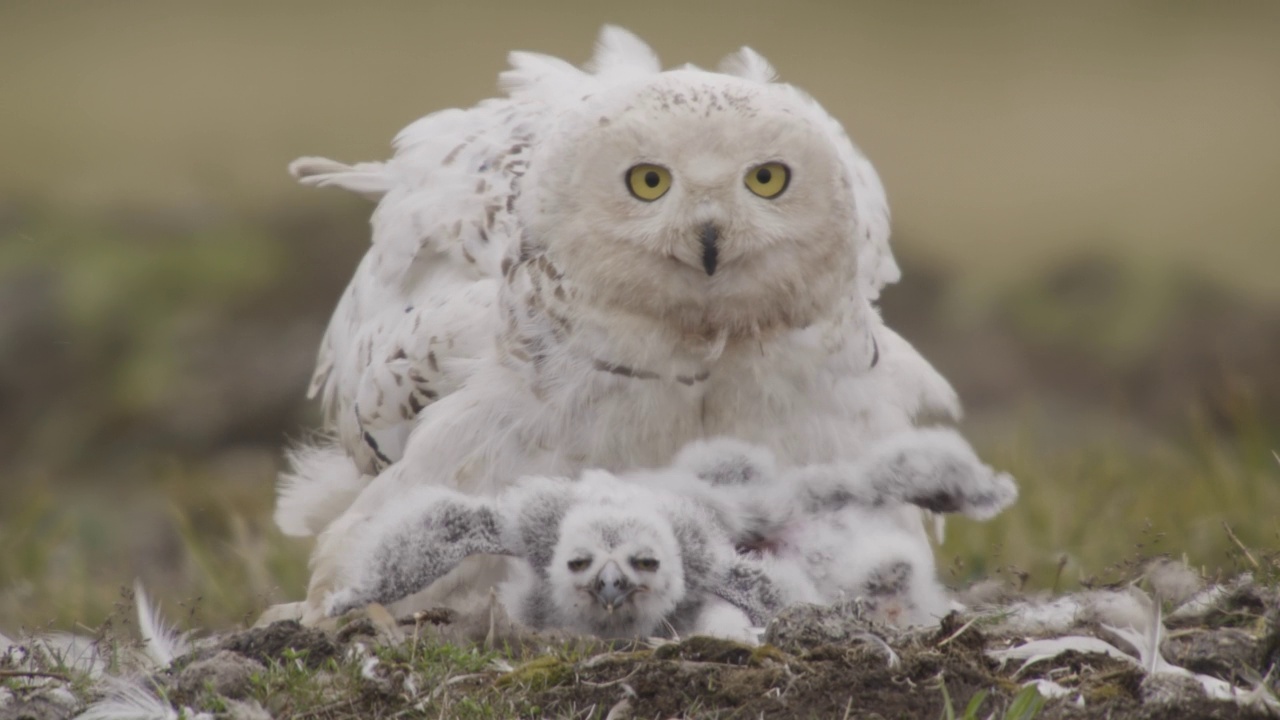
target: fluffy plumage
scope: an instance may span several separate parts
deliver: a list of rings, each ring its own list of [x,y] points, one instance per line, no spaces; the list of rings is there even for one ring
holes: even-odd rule
[[[433,583],[469,557],[479,554],[506,555],[523,559],[529,566],[502,589],[504,604],[516,619],[535,628],[559,628],[604,637],[642,637],[667,633],[711,633],[750,640],[750,628],[767,620],[786,599],[759,563],[738,557],[732,544],[702,508],[677,495],[650,488],[638,477],[627,483],[603,471],[589,471],[579,479],[525,477],[495,499],[473,497],[439,487],[418,487],[399,503],[385,508],[343,558],[340,589],[327,597],[325,610],[333,616],[374,601],[391,604]]]
[[[822,603],[861,599],[866,614],[876,620],[899,625],[930,624],[954,607],[937,579],[932,551],[923,535],[906,530],[889,512],[895,507],[914,506],[942,513],[959,512],[979,520],[992,517],[1016,500],[1017,490],[1012,478],[981,463],[969,445],[954,430],[920,429],[901,433],[874,444],[857,462],[808,466],[779,472],[769,451],[727,438],[695,443],[681,452],[674,465],[696,473],[707,486],[683,488],[708,507],[741,549],[769,557],[808,583]]]
[[[928,543],[885,518],[885,508],[908,504],[987,519],[1017,498],[1012,479],[981,464],[966,443],[950,430],[917,430],[878,444],[858,463],[807,467],[779,474],[770,451],[729,438],[695,443],[683,450],[672,468],[614,475],[590,470],[579,479],[525,477],[495,498],[472,497],[440,487],[420,486],[373,517],[343,558],[340,589],[325,600],[328,614],[338,614],[370,602],[390,604],[423,589],[474,555],[506,555],[524,559],[529,567],[520,580],[509,584],[503,594],[509,612],[533,627],[558,627],[611,638],[656,634],[666,623],[678,632],[712,632],[746,638],[788,603],[861,598],[874,617],[899,624],[927,622],[949,607],[937,580]],[[851,548],[833,542],[853,532],[859,542]],[[717,615],[732,618],[725,622],[707,620]]]
[[[333,584],[341,550],[382,508],[422,484],[492,495],[523,474],[575,475],[589,466],[614,471],[663,466],[691,439],[726,435],[769,446],[783,466],[856,458],[876,438],[908,428],[921,413],[953,417],[959,412],[952,388],[903,340],[882,324],[873,305],[883,285],[899,277],[888,243],[888,210],[878,177],[835,120],[800,89],[772,81],[773,70],[760,55],[745,49],[724,61],[721,74],[688,67],[664,72],[645,43],[619,28],[606,28],[586,71],[547,56],[515,52],[500,80],[507,96],[426,116],[398,134],[392,160],[348,165],[313,157],[296,161],[291,169],[304,184],[341,187],[380,200],[373,217],[373,243],[343,295],[322,344],[311,392],[323,396],[333,431],[349,458],[295,455],[294,471],[283,484],[276,520],[286,532],[303,535],[324,526],[313,559],[310,620]],[[658,199],[644,201],[628,187],[629,168],[656,165],[669,174],[669,189]],[[769,162],[786,165],[790,179],[772,199],[753,193],[746,180]],[[503,575],[491,562],[489,574],[461,571],[456,587],[481,586]],[[898,513],[888,520],[916,533],[916,512]]]

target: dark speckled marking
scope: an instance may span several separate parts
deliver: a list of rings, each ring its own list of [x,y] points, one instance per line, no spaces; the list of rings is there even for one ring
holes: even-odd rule
[[[447,166],[451,164],[456,160],[458,155],[465,149],[467,143],[462,143],[457,146],[448,153],[443,160],[443,164]]]
[[[905,594],[910,587],[911,565],[903,560],[880,566],[870,574],[866,584],[866,593],[873,597],[897,596]]]
[[[605,372],[631,378],[648,380],[651,379],[659,379],[660,375],[655,372],[643,370],[637,370],[627,366],[610,363],[598,359],[594,361],[594,368],[598,371]]]
[[[677,375],[676,377],[677,381],[685,385],[690,386],[694,385],[695,383],[702,382],[708,379],[710,374],[709,370],[703,370],[691,376],[685,375]]]
[[[363,434],[363,439],[366,444],[372,451],[378,460],[387,465],[391,464],[391,459],[381,452],[376,441],[370,433],[366,431]]]

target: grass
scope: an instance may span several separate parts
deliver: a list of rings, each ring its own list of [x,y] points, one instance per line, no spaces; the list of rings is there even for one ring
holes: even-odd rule
[[[1066,590],[1127,575],[1133,558],[1166,554],[1185,559],[1208,576],[1257,569],[1242,551],[1242,547],[1280,547],[1280,519],[1260,509],[1280,504],[1280,466],[1263,437],[1264,430],[1247,426],[1239,438],[1216,437],[1203,428],[1186,433],[1180,441],[1156,439],[1143,448],[1127,438],[1053,451],[1025,440],[988,448],[985,457],[996,466],[1009,470],[1019,481],[1021,496],[1014,508],[987,524],[958,519],[949,522],[939,561],[956,582],[999,572],[1028,587]]]
[[[946,686],[945,679],[940,675],[938,679],[938,687],[944,700],[943,720],[991,720],[998,717],[1002,720],[1033,720],[1044,707],[1046,700],[1033,685],[1025,686],[1010,700],[1003,713],[998,715],[995,710],[983,716],[980,711],[990,694],[987,690],[981,690],[972,696],[962,711],[958,715]]]

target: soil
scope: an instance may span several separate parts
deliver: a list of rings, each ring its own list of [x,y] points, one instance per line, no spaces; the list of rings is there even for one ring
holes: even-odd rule
[[[1157,608],[1146,595],[1126,587],[1073,595],[1089,605],[1065,620],[1032,622],[1015,616],[1034,599],[1019,598],[945,617],[937,627],[902,631],[875,625],[861,617],[856,602],[829,607],[798,605],[775,617],[758,647],[700,636],[673,642],[610,643],[521,630],[494,604],[470,613],[426,613],[396,621],[380,605],[349,616],[343,626],[322,630],[287,621],[200,640],[195,650],[148,679],[174,707],[226,718],[443,716],[509,717],[674,718],[916,718],[961,717],[973,697],[985,693],[975,717],[1100,718],[1272,718],[1280,716],[1279,684],[1271,671],[1280,651],[1280,585],[1241,576],[1211,596],[1204,590],[1182,605]],[[1200,687],[1204,678],[1181,672],[1148,673],[1137,661],[1074,649],[1035,662],[999,661],[993,654],[1035,639],[1086,636],[1102,639],[1136,658],[1140,653],[1117,638],[1106,613],[1126,598],[1137,598],[1163,632],[1161,655],[1168,663],[1232,685],[1255,702],[1210,699]],[[43,678],[26,686],[0,678],[0,719],[64,720],[83,710],[56,681]],[[1033,715],[1010,713],[1010,707],[1038,680],[1061,692]],[[440,671],[446,645],[462,648],[454,655],[480,659],[478,668]],[[91,689],[80,697],[92,700],[98,691]]]

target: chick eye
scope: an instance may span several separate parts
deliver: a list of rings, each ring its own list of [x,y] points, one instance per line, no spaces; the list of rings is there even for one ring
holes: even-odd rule
[[[671,173],[665,168],[652,164],[638,164],[627,171],[626,179],[628,187],[633,196],[643,201],[649,202],[657,200],[667,192],[671,185]]]
[[[633,568],[639,571],[650,572],[656,571],[659,566],[659,560],[652,558],[632,558],[630,562]]]
[[[751,168],[745,176],[745,184],[750,191],[763,198],[770,199],[777,197],[786,189],[789,183],[790,175],[789,168],[781,163],[775,162],[770,162]]]
[[[568,569],[572,572],[580,572],[587,569],[591,563],[591,558],[577,558],[567,562]]]

